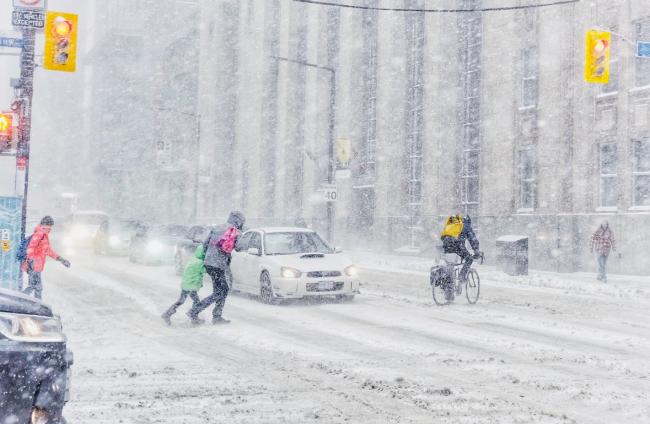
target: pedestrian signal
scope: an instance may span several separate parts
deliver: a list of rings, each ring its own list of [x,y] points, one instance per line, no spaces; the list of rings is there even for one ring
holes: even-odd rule
[[[12,139],[11,138],[13,131],[13,113],[0,113],[0,137]]]
[[[609,82],[610,68],[611,32],[591,30],[586,32],[586,50],[585,73],[585,81],[589,83],[606,84]]]
[[[44,69],[68,72],[74,72],[76,69],[76,58],[78,23],[78,16],[74,14],[58,12],[48,12],[46,17],[45,36]]]

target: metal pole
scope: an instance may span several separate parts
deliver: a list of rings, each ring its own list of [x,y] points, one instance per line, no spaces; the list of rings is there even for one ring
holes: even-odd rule
[[[328,168],[328,184],[333,186],[335,178],[336,164],[334,153],[334,148],[336,105],[336,73],[334,70],[330,70],[330,97],[329,120],[329,126],[328,131],[329,135],[328,156],[329,163]],[[328,200],[327,205],[327,219],[328,233],[327,237],[329,242],[333,244],[334,242],[334,223],[335,213],[334,202]]]
[[[193,224],[197,224],[198,212],[199,185],[200,162],[201,152],[200,153],[201,139],[201,115],[196,113],[196,164],[195,175],[194,187],[195,185],[194,194],[193,217]]]
[[[23,45],[21,55],[21,96],[20,124],[19,137],[17,149],[17,159],[22,158],[25,162],[25,171],[21,226],[21,230],[22,238],[25,238],[27,213],[30,159],[31,112],[32,108],[34,68],[35,40],[35,28],[25,28],[22,30],[23,40]]]

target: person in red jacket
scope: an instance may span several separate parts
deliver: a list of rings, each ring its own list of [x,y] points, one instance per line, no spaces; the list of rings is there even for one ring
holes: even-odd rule
[[[42,297],[42,283],[41,274],[44,269],[46,260],[48,256],[60,262],[66,267],[70,267],[70,262],[59,255],[52,249],[49,239],[49,234],[54,224],[53,218],[46,215],[35,229],[27,246],[26,254],[26,258],[22,265],[22,270],[28,274],[28,285],[22,293],[29,294],[34,291],[34,296],[40,300]]]

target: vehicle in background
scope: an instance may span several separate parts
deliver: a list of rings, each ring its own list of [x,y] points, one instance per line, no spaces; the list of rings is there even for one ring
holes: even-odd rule
[[[67,350],[66,340],[59,317],[53,315],[52,310],[40,301],[14,291],[0,289],[0,358],[0,423],[35,423],[64,424],[63,409],[69,398],[70,368],[72,364],[72,353]]]
[[[275,303],[279,300],[300,298],[333,296],[340,300],[352,300],[359,291],[359,282],[357,269],[349,258],[338,249],[332,249],[314,230],[294,227],[270,227],[249,230],[241,236],[232,255],[231,267],[234,290],[256,294],[266,303]]]
[[[139,221],[131,220],[124,220],[120,221],[112,220],[108,220],[101,224],[95,236],[93,246],[94,253],[99,255],[128,256],[132,238],[136,234],[138,227],[142,225]]]
[[[197,225],[189,228],[185,236],[176,243],[174,250],[174,267],[176,275],[181,276],[187,263],[194,257],[196,249],[208,236],[210,229],[208,226]]]
[[[129,249],[129,260],[132,262],[140,262],[150,264],[171,264],[174,259],[175,247],[178,242],[185,237],[188,231],[188,227],[183,225],[154,225],[152,226],[143,226],[139,227],[132,239]]]
[[[55,230],[58,234],[62,234],[60,241],[62,243],[66,255],[70,255],[75,253],[76,249],[82,249],[91,248],[98,230],[102,223],[111,220],[106,212],[99,211],[78,211],[59,222],[55,222]]]

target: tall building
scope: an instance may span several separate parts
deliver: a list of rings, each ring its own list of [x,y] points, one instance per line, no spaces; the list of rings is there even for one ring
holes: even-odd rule
[[[338,173],[334,226],[334,243],[404,252],[429,252],[446,214],[459,213],[472,216],[488,258],[495,258],[495,241],[500,235],[519,234],[529,236],[531,267],[564,271],[584,270],[594,266],[589,251],[590,235],[602,220],[608,219],[619,241],[620,256],[610,262],[614,272],[644,273],[649,269],[642,255],[650,245],[643,237],[650,229],[650,153],[648,119],[650,60],[635,57],[634,41],[650,40],[650,4],[631,0],[601,0],[532,8],[539,2],[511,0],[518,9],[480,12],[489,3],[478,0],[457,0],[452,6],[475,12],[435,13],[420,11],[431,4],[418,0],[401,0],[396,7],[413,11],[378,11],[378,1],[364,0],[353,3],[369,9],[355,9],[271,0],[203,2],[199,88],[202,122],[199,215],[219,219],[231,208],[242,208],[254,223],[289,223],[300,215],[324,233],[327,223],[327,206],[319,189],[327,185],[330,93],[335,89],[335,139],[349,139],[352,149],[351,174]],[[612,29],[612,76],[608,85],[596,86],[583,82],[584,39],[587,28]]]

